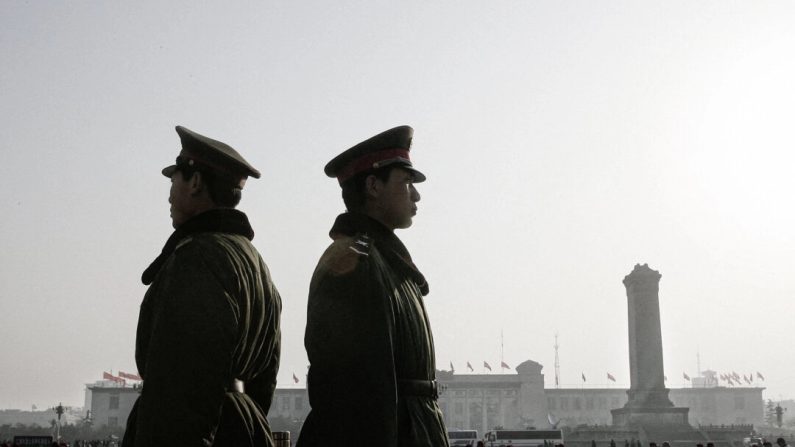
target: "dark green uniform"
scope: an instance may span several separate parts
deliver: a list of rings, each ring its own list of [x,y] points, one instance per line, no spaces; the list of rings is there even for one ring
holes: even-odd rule
[[[139,371],[144,380],[142,392],[128,420],[123,446],[271,446],[272,441],[266,416],[274,393],[280,353],[280,333],[279,324],[281,301],[264,262],[250,241],[254,234],[245,215],[233,209],[219,209],[203,213],[186,222],[172,235],[160,256],[144,274],[144,283],[151,282],[140,309],[136,346],[136,359]],[[241,392],[237,379],[243,382],[245,391]]]
[[[298,447],[349,445],[398,446],[415,447],[448,445],[442,414],[437,405],[435,393],[435,361],[432,335],[423,300],[428,291],[427,282],[412,262],[407,250],[393,232],[366,215],[346,213],[338,217],[330,233],[334,241],[322,257],[314,273],[310,287],[305,345],[311,365],[308,380],[308,392],[312,409],[303,427],[298,443]]]

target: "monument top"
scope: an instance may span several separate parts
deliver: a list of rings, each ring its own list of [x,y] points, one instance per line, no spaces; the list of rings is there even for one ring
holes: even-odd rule
[[[658,283],[662,275],[657,271],[653,270],[646,264],[641,265],[637,263],[634,267],[633,271],[624,278],[623,283],[627,287],[629,283],[644,282],[644,283],[651,282]]]

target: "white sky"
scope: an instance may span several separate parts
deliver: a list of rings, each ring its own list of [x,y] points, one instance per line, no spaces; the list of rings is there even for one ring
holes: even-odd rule
[[[457,1],[213,2],[29,2],[0,0],[0,206],[4,211],[0,226],[0,408],[83,404],[84,384],[99,379],[103,370],[135,372],[134,343],[139,303],[146,289],[138,279],[171,232],[167,199],[169,184],[158,172],[178,155],[177,123],[231,144],[265,175],[248,182],[240,208],[250,215],[259,248],[283,297],[283,355],[278,384],[289,387],[293,371],[302,378],[307,365],[303,342],[308,282],[334,218],[343,208],[337,183],[322,174],[325,163],[344,149],[387,128],[406,123],[416,128],[412,159],[428,177],[413,228],[399,233],[431,284],[427,304],[435,335],[438,366],[465,371],[465,362],[500,364],[500,332],[504,331],[504,359],[511,367],[530,358],[544,365],[547,386],[553,385],[553,335],[559,332],[562,384],[604,386],[607,371],[629,386],[626,295],[621,280],[640,262],[662,272],[660,291],[665,368],[671,387],[683,386],[682,372],[695,376],[697,351],[704,369],[765,374],[766,398],[795,397],[795,359],[791,347],[795,286],[793,271],[795,204],[793,109],[795,102],[795,3],[764,1]]]

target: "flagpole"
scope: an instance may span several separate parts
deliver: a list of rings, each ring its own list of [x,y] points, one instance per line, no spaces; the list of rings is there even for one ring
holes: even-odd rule
[[[504,362],[504,333],[502,327],[501,330],[501,373],[505,374],[504,373],[504,366],[503,368]]]

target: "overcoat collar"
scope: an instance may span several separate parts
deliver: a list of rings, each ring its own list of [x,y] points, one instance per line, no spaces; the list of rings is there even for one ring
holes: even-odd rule
[[[362,213],[347,212],[339,215],[336,219],[329,234],[332,239],[336,239],[342,235],[354,237],[358,234],[363,234],[373,239],[374,243],[392,266],[413,279],[419,287],[423,297],[429,293],[429,286],[424,276],[415,265],[406,247],[392,231],[376,220]]]
[[[193,234],[204,232],[217,232],[242,235],[252,241],[254,233],[245,214],[239,210],[227,208],[211,209],[193,217],[184,223],[171,234],[160,253],[157,257],[142,274],[142,282],[146,285],[151,284],[159,271],[163,266],[168,258],[175,250],[181,240]]]

